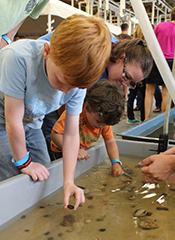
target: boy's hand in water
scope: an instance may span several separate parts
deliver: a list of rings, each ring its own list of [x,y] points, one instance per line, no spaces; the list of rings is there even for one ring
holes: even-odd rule
[[[81,205],[85,203],[85,199],[84,192],[81,188],[77,187],[73,182],[69,181],[64,184],[64,205],[66,209],[69,204],[69,200],[73,195],[75,203],[74,208],[75,211],[77,209],[79,205]]]
[[[111,168],[112,175],[115,177],[122,175],[124,172],[121,167],[120,164],[121,163],[117,163],[117,162],[113,164]]]

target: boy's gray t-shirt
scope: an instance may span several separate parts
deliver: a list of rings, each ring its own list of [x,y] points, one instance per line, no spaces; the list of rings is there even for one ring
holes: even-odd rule
[[[41,40],[18,40],[18,41],[4,48],[0,52],[0,128],[4,127],[5,122],[4,113],[4,93],[12,97],[19,99],[24,99],[25,110],[24,113],[24,124],[28,124],[32,128],[40,128],[45,114],[49,113],[60,108],[64,104],[66,103],[66,109],[68,114],[74,115],[78,115],[82,110],[82,106],[86,92],[86,89],[81,89],[77,88],[71,89],[68,95],[61,91],[54,89],[50,83],[45,69],[45,59],[43,55],[43,47],[45,41]]]

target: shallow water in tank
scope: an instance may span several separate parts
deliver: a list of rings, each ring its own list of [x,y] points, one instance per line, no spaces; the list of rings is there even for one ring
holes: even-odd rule
[[[54,240],[58,239],[63,240],[112,240],[117,239],[121,240],[126,239],[138,240],[153,239],[170,240],[174,239],[175,205],[175,175],[168,181],[150,184],[146,183],[138,163],[142,158],[141,157],[129,156],[121,156],[122,166],[126,174],[116,178],[111,175],[110,170],[111,166],[108,158],[100,165],[95,167],[87,174],[74,182],[79,186],[85,188],[86,197],[86,201],[84,205],[80,207],[75,211],[71,209],[64,209],[63,202],[63,190],[56,195],[25,216],[20,216],[22,218],[4,230],[0,232],[0,239],[5,240]],[[157,227],[154,229],[144,229],[145,226],[150,228]],[[73,205],[73,199],[71,199],[70,204]]]
[[[170,123],[169,121],[168,128],[168,136],[169,140],[175,140],[175,119],[173,119]],[[148,137],[159,138],[159,135],[162,134],[163,134],[163,126],[159,128],[150,134],[146,136]]]

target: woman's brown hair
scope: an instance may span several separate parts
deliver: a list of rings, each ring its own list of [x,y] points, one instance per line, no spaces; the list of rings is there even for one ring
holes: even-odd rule
[[[127,40],[129,39],[124,39],[117,43],[113,43],[112,46],[110,61],[112,62],[116,62],[116,60],[120,59],[124,56],[122,55],[125,54],[127,59],[127,62],[129,62],[133,64],[140,65],[144,75],[144,78],[148,76],[152,68],[153,61],[152,58],[151,54],[146,44],[143,40],[139,39],[135,39]]]

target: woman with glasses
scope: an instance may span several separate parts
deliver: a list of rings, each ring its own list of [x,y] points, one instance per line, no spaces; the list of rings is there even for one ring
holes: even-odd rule
[[[146,45],[143,40],[139,39],[124,39],[119,42],[115,43],[112,43],[111,54],[110,60],[107,66],[107,67],[98,81],[99,81],[103,78],[107,78],[111,82],[115,82],[120,85],[126,88],[127,87],[131,89],[135,89],[137,87],[136,86],[140,85],[141,81],[148,76],[152,68],[152,57]],[[145,120],[144,119],[144,101],[143,104],[143,110],[141,113],[141,121]],[[135,100],[131,98],[132,102]],[[133,108],[132,106],[132,110],[133,112]]]
[[[138,82],[139,82],[148,76],[151,70],[152,66],[152,58],[150,52],[147,47],[145,43],[140,39],[134,39],[130,40],[128,39],[124,39],[119,42],[115,43],[112,43],[111,55],[110,60],[107,67],[98,81],[102,78],[107,77],[111,82],[115,82],[123,86],[127,86],[131,88],[135,88]]]
[[[152,68],[153,61],[151,54],[144,41],[140,39],[124,39],[120,41],[115,37],[111,35],[112,46],[111,47],[111,54],[109,62],[107,67],[102,74],[98,81],[103,78],[108,78],[110,82],[115,82],[120,85],[125,86],[132,88],[136,88],[137,83],[141,81],[148,76]],[[44,39],[50,42],[50,38],[53,32],[46,35],[39,39]]]
[[[137,96],[137,100],[139,103],[139,109],[141,113],[141,121],[142,123],[145,119],[145,108],[144,104],[145,94],[145,87],[146,89],[145,79],[141,81],[139,85],[137,84],[136,88],[130,88],[129,90],[127,106],[127,116],[128,118],[127,123],[129,124],[136,123],[140,123],[140,121],[139,120],[135,118],[133,106],[134,105],[134,101],[136,98]],[[138,39],[142,39],[145,43],[145,39],[144,36],[140,27],[138,24],[134,32],[133,37]]]
[[[150,52],[147,47],[144,41],[140,39],[124,39],[116,43],[112,43],[112,47],[110,60],[107,67],[98,81],[102,78],[108,78],[110,82],[115,82],[125,87],[127,86],[131,91],[131,93],[135,91],[136,86],[141,86],[140,81],[147,77],[151,71],[152,65],[152,58]],[[133,104],[135,96],[134,94],[134,98],[130,98],[128,103],[128,118],[133,121],[136,120],[138,123],[139,121],[134,118],[133,109]],[[141,121],[144,121],[144,101],[142,101]],[[140,88],[139,90],[142,91],[142,95],[144,95],[144,88]],[[129,110],[132,108],[132,111]]]

